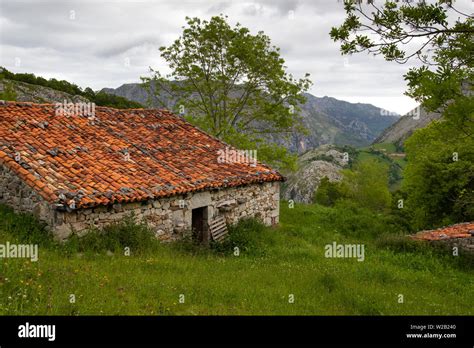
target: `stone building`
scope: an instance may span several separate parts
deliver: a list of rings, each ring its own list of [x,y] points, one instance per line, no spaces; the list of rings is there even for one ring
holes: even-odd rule
[[[146,222],[161,240],[173,240],[193,231],[195,237],[205,241],[209,240],[209,226],[215,219],[223,217],[228,225],[246,217],[256,217],[268,225],[278,224],[280,181],[284,180],[280,174],[193,126],[180,117],[165,110],[132,109],[124,110],[95,106],[87,111],[70,105],[36,104],[1,101],[0,106],[0,202],[12,206],[16,211],[32,213],[47,224],[58,239],[65,239],[73,233],[81,234],[93,227],[100,228],[132,214],[137,220]]]

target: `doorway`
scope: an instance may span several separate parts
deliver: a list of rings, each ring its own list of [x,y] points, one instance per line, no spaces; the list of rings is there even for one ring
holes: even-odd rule
[[[192,232],[194,240],[200,243],[207,243],[209,240],[207,229],[207,224],[206,220],[207,216],[207,207],[199,207],[201,208],[192,209]]]

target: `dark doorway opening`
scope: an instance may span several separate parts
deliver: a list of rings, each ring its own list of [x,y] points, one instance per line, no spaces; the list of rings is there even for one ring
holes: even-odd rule
[[[192,209],[192,225],[193,237],[197,242],[202,243],[207,243],[208,241],[207,225],[206,221],[207,215],[207,207],[202,207],[200,208]]]

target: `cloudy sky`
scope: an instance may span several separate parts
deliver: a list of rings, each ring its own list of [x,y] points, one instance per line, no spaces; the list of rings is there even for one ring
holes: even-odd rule
[[[206,18],[222,13],[228,15],[231,24],[238,22],[255,32],[263,30],[280,49],[289,71],[296,77],[301,77],[308,71],[314,84],[310,92],[317,96],[329,96],[353,102],[370,103],[402,114],[417,106],[414,101],[403,95],[406,85],[402,75],[409,69],[410,64],[402,65],[364,54],[347,57],[340,56],[338,45],[329,38],[329,29],[342,23],[344,16],[342,0],[233,0],[229,1],[213,0],[167,0],[85,0],[80,1],[54,0],[0,0],[0,65],[14,72],[29,72],[47,78],[65,79],[82,87],[90,87],[96,90],[106,87],[118,87],[125,83],[139,82],[139,76],[148,76],[150,66],[163,72],[168,72],[166,64],[159,56],[158,47],[169,44],[180,35],[186,16]],[[472,0],[458,0],[455,7],[472,13]]]

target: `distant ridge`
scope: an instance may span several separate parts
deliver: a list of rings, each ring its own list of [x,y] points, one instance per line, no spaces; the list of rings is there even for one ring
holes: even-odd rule
[[[398,146],[402,146],[405,140],[412,135],[415,130],[425,127],[434,120],[441,119],[441,113],[428,112],[422,107],[419,106],[400,118],[400,119],[385,130],[374,140],[374,143],[393,143]]]

